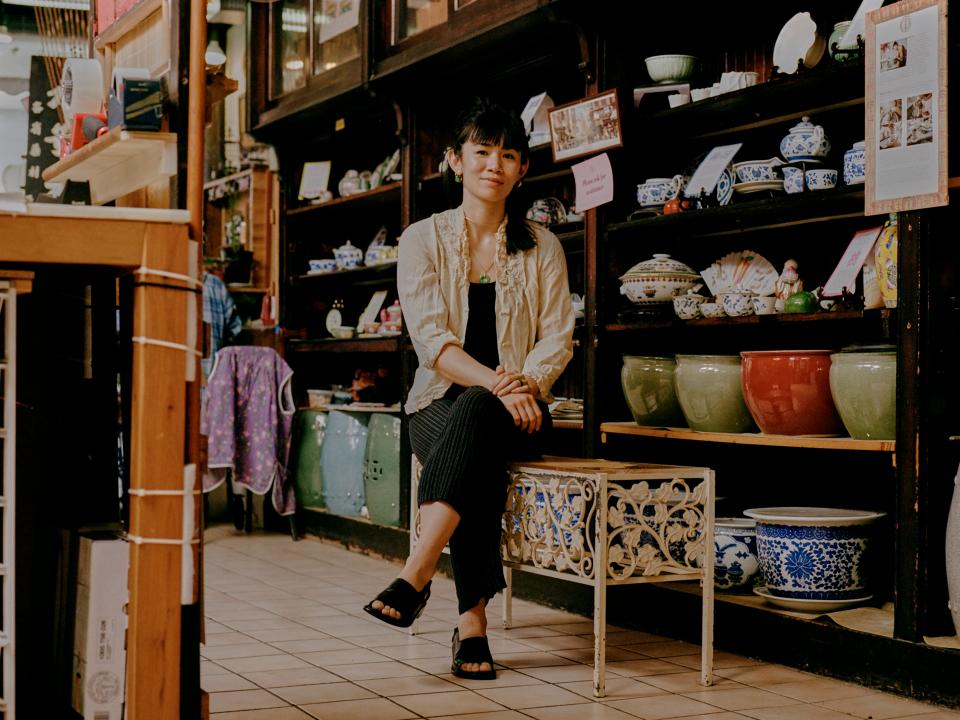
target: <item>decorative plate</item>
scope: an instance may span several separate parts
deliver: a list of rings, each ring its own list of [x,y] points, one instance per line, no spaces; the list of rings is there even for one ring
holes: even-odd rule
[[[772,604],[789,610],[812,613],[822,613],[845,609],[868,602],[874,596],[870,595],[859,598],[836,600],[819,600],[788,598],[780,597],[770,594],[765,586],[757,586],[752,589],[754,593]]]
[[[342,315],[338,309],[335,308],[328,311],[325,320],[325,327],[332,335],[334,329],[342,326]]]
[[[816,23],[811,17],[809,12],[796,13],[783,27],[776,40],[773,53],[773,63],[781,74],[791,74],[796,73],[801,62],[807,67],[814,67],[820,60],[824,52],[826,43],[818,36]]]
[[[735,175],[731,167],[726,167],[718,180],[714,193],[720,206],[724,206],[728,204],[732,198]]]
[[[750,193],[767,190],[784,191],[784,185],[783,180],[767,180],[763,181],[752,181],[733,184],[733,190],[738,193]]]

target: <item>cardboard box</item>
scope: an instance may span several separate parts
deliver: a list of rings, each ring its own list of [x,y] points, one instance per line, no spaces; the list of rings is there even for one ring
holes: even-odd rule
[[[87,720],[122,720],[124,700],[125,673],[129,550],[126,542],[112,535],[83,535],[80,539],[74,644],[74,669],[73,708]]]

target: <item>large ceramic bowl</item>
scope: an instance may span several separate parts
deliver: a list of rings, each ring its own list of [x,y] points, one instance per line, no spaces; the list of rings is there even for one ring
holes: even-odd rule
[[[759,568],[756,540],[755,520],[744,518],[716,518],[714,522],[714,549],[715,553],[714,582],[716,588],[724,590],[745,589],[749,587]]]
[[[639,304],[670,303],[674,296],[685,293],[700,280],[699,274],[687,265],[671,258],[669,254],[654,254],[653,258],[634,265],[629,271],[619,278],[622,284],[621,291],[631,302]]]
[[[675,427],[684,425],[682,413],[677,398],[674,383],[676,364],[674,358],[623,355],[624,364],[621,373],[621,379],[624,396],[634,418],[638,425]]]
[[[829,436],[842,434],[843,426],[831,398],[829,376],[831,350],[786,350],[782,351],[742,351],[742,384],[745,404],[763,433],[789,435]]]
[[[687,423],[694,431],[735,433],[755,431],[755,425],[744,403],[741,386],[741,359],[737,356],[711,355],[678,355],[675,379],[678,400]]]
[[[677,54],[668,54],[648,57],[644,60],[648,74],[654,83],[674,83],[687,79],[692,76],[696,69],[697,58],[691,55]]]
[[[843,352],[832,355],[829,376],[832,397],[845,427],[852,438],[895,440],[896,424],[896,352],[891,350],[875,352]]]
[[[869,525],[885,514],[878,512],[830,508],[802,507],[770,507],[745,510],[745,515],[756,520],[757,547],[760,566],[769,596],[799,600],[861,601],[869,598],[869,554],[872,534]]]

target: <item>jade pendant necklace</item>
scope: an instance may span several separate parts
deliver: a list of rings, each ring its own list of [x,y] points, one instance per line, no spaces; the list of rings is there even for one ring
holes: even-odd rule
[[[492,278],[488,274],[491,269],[494,265],[496,261],[496,257],[494,257],[493,261],[488,265],[486,269],[482,271],[479,280],[479,284],[487,284],[492,282]]]

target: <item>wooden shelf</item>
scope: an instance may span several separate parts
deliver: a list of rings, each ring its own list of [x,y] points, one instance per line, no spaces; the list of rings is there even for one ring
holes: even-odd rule
[[[177,135],[173,133],[130,131],[117,127],[44,170],[42,176],[46,182],[60,183],[69,180],[90,182],[91,204],[100,205],[140,189],[161,178],[175,175],[177,171]]]
[[[894,310],[883,308],[882,309],[807,313],[789,313],[760,316],[754,315],[738,317],[704,318],[686,321],[678,319],[672,312],[665,309],[663,314],[630,322],[611,323],[604,326],[604,331],[610,333],[624,333],[660,329],[674,329],[706,327],[754,326],[759,325],[768,326],[773,325],[803,323],[877,321],[886,321],[890,319]]]
[[[608,225],[607,231],[611,239],[635,238],[640,235],[652,233],[680,238],[698,237],[707,238],[762,230],[779,229],[844,219],[864,218],[864,192],[862,186],[847,187],[842,186],[835,189],[790,195],[781,193],[774,198],[742,200],[735,194],[732,203],[723,207],[713,207],[667,215],[656,215]]]
[[[286,213],[287,217],[293,217],[320,212],[347,205],[355,209],[367,204],[376,205],[387,204],[394,201],[399,205],[400,198],[401,182],[393,182],[368,191],[344,197],[338,197],[323,203],[288,209]]]
[[[583,420],[563,420],[553,419],[552,424],[554,429],[577,430],[583,430]]]
[[[626,435],[643,437],[747,445],[836,450],[845,450],[894,453],[896,446],[895,440],[859,440],[846,437],[832,437],[826,438],[798,436],[770,435],[759,433],[715,433],[699,432],[684,428],[671,428],[638,426],[635,422],[607,422],[601,424],[601,441],[607,443],[607,435]]]
[[[343,340],[337,339],[288,339],[286,348],[288,352],[303,353],[324,353],[329,352],[352,353],[358,352],[387,353],[397,352],[400,347],[400,335],[382,338],[356,338]]]
[[[655,125],[657,133],[682,134],[688,139],[707,138],[740,133],[772,125],[784,125],[807,115],[813,116],[840,109],[864,106],[864,64],[860,62],[838,65],[826,62],[814,69],[685,105],[651,114],[642,119],[646,124]]]
[[[109,45],[117,42],[125,35],[135,28],[153,13],[163,9],[164,0],[142,0],[124,13],[94,39],[94,46],[96,50],[101,51]]]
[[[308,281],[312,283],[320,281],[347,281],[356,284],[368,279],[376,279],[380,281],[393,278],[396,274],[397,262],[389,262],[376,265],[343,270],[339,270],[327,273],[303,274],[295,277],[299,281]]]

